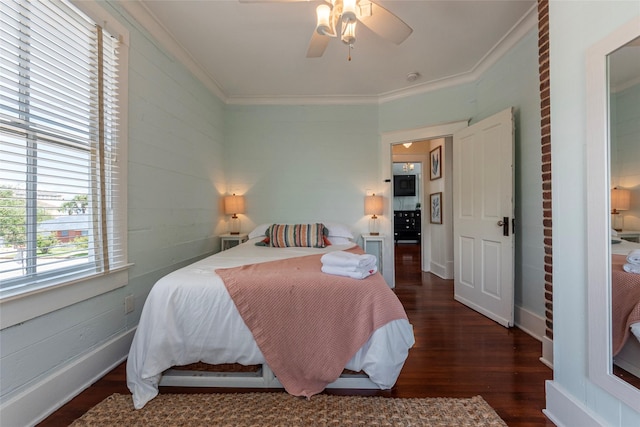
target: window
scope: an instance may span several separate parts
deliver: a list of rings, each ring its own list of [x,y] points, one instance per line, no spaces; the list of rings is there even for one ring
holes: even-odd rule
[[[122,177],[126,168],[121,125],[119,62],[122,48],[121,35],[110,33],[68,2],[49,2],[17,0],[3,0],[0,4],[0,296],[5,297],[97,276],[120,269],[126,265],[126,193]]]

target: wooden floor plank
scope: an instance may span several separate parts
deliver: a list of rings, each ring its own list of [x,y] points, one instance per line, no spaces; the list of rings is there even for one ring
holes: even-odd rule
[[[396,293],[403,304],[413,326],[416,340],[395,387],[389,391],[359,391],[331,390],[332,394],[380,395],[392,397],[467,397],[481,395],[511,427],[555,426],[542,413],[545,403],[544,382],[552,378],[552,371],[539,361],[542,352],[541,343],[517,328],[507,329],[453,300],[453,282],[420,271],[420,246],[415,244],[398,244],[396,248]],[[103,399],[114,393],[127,393],[125,364],[122,364],[42,422],[42,427],[67,425]],[[241,391],[237,390],[180,389],[164,387],[159,392],[186,392]]]

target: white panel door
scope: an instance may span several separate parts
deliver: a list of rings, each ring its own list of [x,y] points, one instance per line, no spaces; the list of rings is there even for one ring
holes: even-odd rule
[[[512,110],[508,109],[455,133],[453,144],[453,164],[454,188],[453,192],[454,236],[454,295],[455,299],[506,327],[513,326],[514,285],[513,186],[513,143],[514,139]]]

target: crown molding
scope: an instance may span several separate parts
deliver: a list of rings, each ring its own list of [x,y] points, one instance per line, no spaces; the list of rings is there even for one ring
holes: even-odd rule
[[[230,105],[365,105],[370,104],[375,105],[379,104],[379,98],[377,95],[371,96],[348,96],[302,96],[298,97],[292,96],[284,96],[238,97],[229,97],[226,103]]]
[[[209,74],[174,37],[160,22],[154,14],[145,6],[140,1],[120,0],[116,2],[161,44],[160,45],[164,48],[181,63],[216,96],[226,104],[228,101],[228,97],[217,82],[214,77]]]
[[[533,5],[529,10],[509,31],[470,71],[452,76],[419,84],[412,87],[370,96],[268,96],[240,96],[232,97],[228,96],[217,82],[190,54],[143,4],[137,1],[117,0],[119,4],[171,54],[179,61],[215,95],[226,104],[233,105],[353,105],[380,104],[408,97],[477,81],[483,73],[496,63],[530,31],[537,26],[537,4]]]
[[[478,80],[482,75],[485,72],[494,65],[526,35],[530,31],[537,26],[537,3],[527,11],[527,12],[484,57],[480,59],[470,71],[440,79],[427,82],[408,88],[379,95],[379,100],[381,104],[403,98],[446,88],[474,82]]]

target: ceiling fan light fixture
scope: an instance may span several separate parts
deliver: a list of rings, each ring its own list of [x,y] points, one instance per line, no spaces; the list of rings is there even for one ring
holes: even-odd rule
[[[356,22],[357,21],[355,21],[347,23],[343,23],[343,32],[341,38],[341,39],[345,44],[350,45],[354,44],[356,40],[355,34]]]
[[[343,0],[342,19],[343,23],[355,23],[357,18],[356,11],[356,6],[357,0]]]
[[[331,8],[326,4],[321,4],[316,8],[317,20],[316,30],[319,34],[324,35],[330,35],[333,31],[330,22]]]

